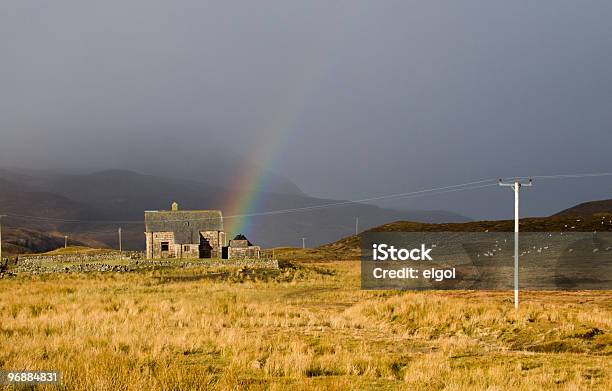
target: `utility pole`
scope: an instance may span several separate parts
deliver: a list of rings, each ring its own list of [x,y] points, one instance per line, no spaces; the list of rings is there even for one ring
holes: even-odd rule
[[[0,265],[2,262],[2,218],[7,216],[5,215],[0,215]]]
[[[532,181],[530,178],[528,183],[524,184],[517,180],[512,183],[503,183],[501,177],[499,180],[499,185],[503,187],[511,187],[515,194],[515,213],[514,236],[514,299],[515,309],[518,309],[519,301],[519,196],[521,187],[526,186],[532,186]]]
[[[357,216],[356,218],[355,231],[355,235],[358,235],[359,229],[359,219]]]
[[[305,242],[306,238],[304,237],[300,238],[302,239],[302,248],[305,249]]]
[[[123,259],[122,252],[122,229],[120,226],[118,229],[118,241],[119,245],[120,259]]]
[[[67,247],[68,236],[66,234],[64,237],[65,241],[64,248],[68,248]]]

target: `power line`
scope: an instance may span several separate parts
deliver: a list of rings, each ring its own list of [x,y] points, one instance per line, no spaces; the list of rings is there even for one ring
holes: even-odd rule
[[[81,235],[94,234],[115,234],[117,233],[116,229],[112,229],[114,230],[88,230],[84,231],[76,230],[72,230],[68,231],[62,230],[62,234],[63,233],[70,235],[74,235],[77,234]]]
[[[540,175],[524,176],[509,178],[513,180],[518,179],[518,180],[523,179],[567,179],[576,178],[597,177],[612,176],[612,173],[608,172],[603,172],[599,173],[594,173],[572,174],[567,174],[545,175]]]
[[[469,183],[416,191],[414,192],[393,194],[356,200],[339,201],[337,202],[317,205],[260,212],[223,216],[223,219],[263,216],[317,210],[324,209],[332,207],[363,203],[369,201],[398,198],[406,198],[414,196],[429,195],[433,195],[481,188],[486,187],[496,186],[495,183],[477,186],[459,187],[474,183],[482,183],[486,181],[467,182]],[[19,219],[25,219],[67,223],[88,223],[113,224],[142,224],[144,220],[84,220],[66,219],[36,216],[8,213],[7,217]],[[189,219],[189,221],[210,220],[219,218],[216,217],[209,218]],[[177,222],[188,221],[184,219],[179,219],[175,220],[164,220],[168,222]],[[493,181],[497,179],[488,179],[487,181]]]
[[[355,204],[392,199],[408,198],[426,195],[435,195],[459,191],[464,191],[496,186],[498,178],[490,178],[453,185],[438,187],[410,192],[390,194],[353,200],[341,201],[317,205],[284,209],[235,215],[224,216],[223,219],[278,215],[283,214],[312,211]],[[144,220],[88,220],[66,219],[6,213],[6,217],[29,220],[35,220],[66,223],[79,223],[120,224],[142,224]],[[603,172],[599,173],[567,174],[546,175],[520,176],[509,178],[515,180],[531,178],[538,179],[562,179],[595,177],[612,176],[612,172]],[[196,221],[218,219],[218,217],[209,218],[189,219],[189,221]],[[178,219],[174,220],[166,220],[169,222],[177,222],[188,221],[185,219]]]

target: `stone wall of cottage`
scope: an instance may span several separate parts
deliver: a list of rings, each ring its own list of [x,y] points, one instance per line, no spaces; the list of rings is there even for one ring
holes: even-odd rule
[[[174,232],[152,232],[152,246],[151,257],[152,259],[175,258],[181,253],[177,251],[177,247],[174,238]],[[162,245],[164,242],[168,242],[168,251],[162,251]]]
[[[208,241],[212,248],[211,253],[211,258],[221,258],[222,254],[222,247],[225,241],[225,232],[221,231],[203,231],[199,233]]]
[[[200,252],[199,243],[175,243],[174,232],[145,232],[146,242],[146,259],[181,258],[199,258]],[[199,233],[209,242],[211,248],[211,258],[221,258],[222,254],[222,247],[225,241],[225,232],[219,231],[204,231]],[[162,251],[162,242],[168,242],[168,251]]]

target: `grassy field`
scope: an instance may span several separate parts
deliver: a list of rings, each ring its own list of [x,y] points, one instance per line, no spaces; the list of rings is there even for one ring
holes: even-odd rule
[[[118,251],[107,249],[97,248],[93,248],[81,246],[69,246],[65,248],[64,247],[40,254],[41,255],[55,255],[78,254],[86,254],[91,255],[101,253],[118,252]]]
[[[327,263],[285,264],[280,271],[249,271],[217,268],[167,269],[135,273],[23,275],[0,280],[0,367],[6,369],[56,369],[63,372],[63,384],[59,389],[76,390],[307,389],[487,389],[491,390],[590,389],[609,389],[612,382],[612,292],[524,293],[520,310],[514,311],[511,292],[432,292],[360,291],[359,286],[359,265],[356,261]]]

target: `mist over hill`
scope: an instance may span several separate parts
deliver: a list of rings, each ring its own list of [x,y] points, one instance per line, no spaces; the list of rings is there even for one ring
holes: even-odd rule
[[[90,178],[94,181],[112,180],[111,176],[117,174],[116,181],[136,180],[135,176],[130,178],[130,172],[178,181],[212,184],[217,187],[228,188],[238,191],[249,191],[249,184],[240,181],[246,168],[267,178],[262,190],[275,193],[305,195],[293,181],[281,175],[261,167],[259,163],[241,155],[224,146],[223,141],[217,142],[207,136],[208,141],[214,145],[207,145],[205,149],[188,143],[166,140],[157,145],[146,148],[130,148],[123,153],[131,155],[129,161],[122,155],[100,161],[90,157],[86,159],[74,159],[80,155],[71,153],[51,162],[40,156],[28,157],[29,167],[15,167],[5,164],[6,169],[0,169],[0,177],[44,189],[50,186],[64,185],[77,186],[76,182]],[[126,146],[120,146],[118,150],[123,151]],[[19,158],[13,161],[24,163]],[[120,173],[125,174],[123,178],[119,177]],[[50,167],[43,170],[39,167]]]
[[[75,242],[117,247],[117,228],[122,227],[124,249],[142,249],[144,245],[143,211],[169,209],[171,202],[177,201],[182,209],[223,209],[227,204],[228,198],[235,196],[236,190],[194,180],[148,175],[126,170],[107,170],[84,174],[67,174],[56,171],[14,170],[0,170],[0,212],[10,214],[3,220],[9,229],[27,229],[50,235],[49,243],[56,243],[56,239],[66,234]],[[347,235],[355,231],[355,219],[359,217],[359,228],[364,229],[399,219],[408,219],[429,222],[468,221],[466,217],[446,211],[397,211],[366,204],[349,203],[326,209],[250,217],[244,233],[254,242],[263,246],[299,246],[304,236],[309,247],[320,245]],[[315,198],[297,193],[265,192],[259,195],[260,201],[253,213],[307,207],[339,202],[337,200]],[[31,246],[31,250],[38,250],[37,246]],[[12,236],[19,237],[18,230]]]
[[[253,211],[307,206],[332,200],[361,199],[502,177],[611,172],[612,66],[610,25],[612,2],[471,2],[467,4],[401,1],[331,3],[314,0],[300,3],[275,0],[266,8],[221,1],[154,2],[135,0],[122,3],[121,12],[111,3],[68,1],[41,7],[27,1],[0,1],[0,45],[2,56],[0,103],[1,128],[0,167],[25,167],[29,170],[12,170],[5,179],[30,186],[23,198],[33,205],[11,206],[22,214],[58,214],[72,202],[71,213],[101,220],[140,219],[143,208],[165,208],[175,198],[183,208],[221,207],[236,194],[246,194],[257,187],[262,201]],[[310,246],[351,233],[358,214],[363,228],[403,218],[427,221],[460,219],[446,210],[478,220],[512,218],[512,193],[494,186],[463,193],[452,192],[372,201],[377,207],[350,205],[322,211],[250,219],[248,235],[265,244],[300,244],[302,235]],[[547,216],[581,202],[612,197],[611,177],[538,180],[521,198],[522,216]],[[116,225],[66,225],[62,230],[117,230]],[[134,235],[130,243],[140,243],[142,228],[125,227]],[[56,209],[38,210],[55,196]],[[132,171],[146,178],[107,169]]]
[[[0,213],[9,214],[4,219],[4,250],[13,253],[46,251],[63,245],[64,234],[69,236],[70,243],[99,247],[118,247],[117,229],[122,227],[124,249],[142,249],[144,245],[143,211],[169,209],[171,202],[177,201],[182,209],[225,209],[230,198],[240,191],[201,181],[143,174],[127,170],[105,170],[82,174],[66,173],[56,170],[30,170],[0,169]],[[265,247],[287,246],[300,247],[304,237],[308,248],[328,244],[325,249],[337,248],[342,253],[348,245],[353,248],[355,223],[358,216],[360,231],[369,230],[512,230],[511,220],[470,222],[468,218],[448,211],[432,210],[401,211],[365,204],[340,201],[340,205],[328,208],[248,217],[243,232],[254,242]],[[612,200],[601,200],[583,203],[548,217],[523,219],[526,230],[556,230],[578,225],[588,230],[601,228],[599,214],[612,214]],[[335,200],[318,198],[296,193],[264,192],[252,213],[295,209],[339,202]],[[226,213],[226,229],[231,223],[232,217]],[[573,222],[582,215],[581,223]]]

